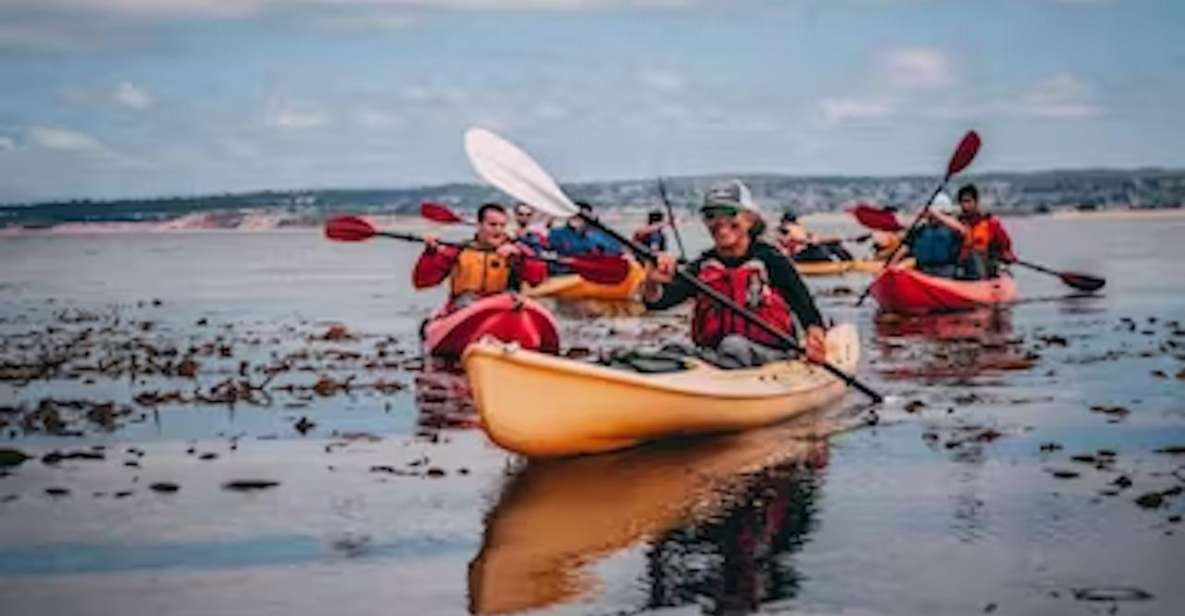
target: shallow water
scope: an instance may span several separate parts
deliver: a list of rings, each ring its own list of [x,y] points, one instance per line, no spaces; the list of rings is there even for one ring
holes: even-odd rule
[[[22,332],[111,327],[94,345],[96,356],[113,357],[132,339],[179,348],[218,340],[230,354],[201,355],[197,379],[145,374],[0,382],[0,406],[34,405],[43,398],[112,400],[133,410],[108,429],[80,418],[78,438],[6,427],[1,444],[36,456],[104,447],[102,460],[27,461],[0,478],[0,590],[6,614],[167,613],[570,613],[732,613],[748,611],[807,613],[1179,613],[1185,601],[1179,573],[1185,554],[1179,519],[1185,511],[1185,457],[1155,451],[1185,444],[1185,327],[1185,279],[1178,272],[1185,218],[1130,220],[1025,218],[1007,221],[1020,253],[1032,261],[1106,276],[1104,295],[1071,299],[1056,279],[1017,270],[1023,302],[1002,313],[908,320],[876,319],[871,305],[851,307],[867,278],[855,276],[809,280],[827,317],[858,324],[865,347],[861,376],[890,399],[871,414],[854,391],[837,407],[795,423],[737,435],[655,445],[606,456],[527,465],[491,446],[473,425],[462,378],[418,372],[415,329],[440,292],[412,293],[406,280],[416,248],[395,243],[331,244],[312,232],[17,237],[0,240],[0,325],[10,358]],[[324,376],[406,385],[399,391],[360,387],[327,395],[274,390],[272,404],[132,403],[144,391],[208,389],[248,364],[247,380],[261,381],[259,368],[301,350],[310,352],[270,384],[305,386]],[[632,345],[680,317],[564,322],[565,346]],[[242,478],[278,481],[272,488],[234,492],[223,485]],[[357,339],[319,341],[333,322],[344,323]],[[703,235],[684,229],[689,245],[703,245]],[[82,312],[98,314],[94,321],[63,322]],[[159,482],[175,483],[176,493],[148,488]],[[1155,509],[1134,501],[1161,494]],[[316,424],[303,433],[295,428],[302,417]]]

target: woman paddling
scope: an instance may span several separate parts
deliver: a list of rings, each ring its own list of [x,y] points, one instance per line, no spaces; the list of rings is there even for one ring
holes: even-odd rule
[[[710,186],[700,212],[715,244],[688,267],[694,276],[757,314],[770,324],[793,335],[795,328],[791,314],[806,331],[807,359],[823,362],[825,355],[823,321],[807,288],[788,259],[774,247],[758,239],[766,227],[759,210],[748,189],[739,179]],[[663,310],[695,297],[691,336],[697,346],[716,350],[719,354],[739,358],[744,364],[753,365],[785,357],[785,346],[740,316],[697,293],[690,283],[674,277],[676,259],[670,255],[659,255],[658,265],[648,272],[642,295],[649,310]]]

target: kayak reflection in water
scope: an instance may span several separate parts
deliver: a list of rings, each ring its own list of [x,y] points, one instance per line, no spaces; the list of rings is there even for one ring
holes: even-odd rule
[[[505,208],[496,203],[485,203],[478,211],[478,227],[474,238],[463,248],[444,246],[433,236],[425,236],[426,247],[413,269],[413,285],[417,290],[435,286],[447,279],[451,282],[446,312],[466,306],[475,299],[509,291],[517,291],[522,282],[534,285],[540,284],[547,276],[546,264],[538,260],[521,258],[534,255],[530,248],[511,241],[507,233],[508,216]]]
[[[808,290],[789,260],[775,248],[759,239],[765,228],[762,212],[752,198],[749,190],[740,180],[732,180],[709,187],[700,213],[715,245],[688,266],[689,273],[777,328],[794,335],[794,318],[806,330],[806,356],[813,361],[824,361],[825,352],[823,320]],[[648,310],[663,310],[695,298],[691,336],[697,347],[715,352],[698,354],[713,363],[728,368],[754,366],[785,357],[787,349],[780,340],[769,335],[734,312],[698,293],[692,284],[674,276],[676,261],[672,255],[660,254],[657,265],[648,271],[642,297]]]
[[[647,562],[638,582],[650,590],[638,610],[703,604],[711,614],[753,609],[764,603],[796,595],[800,578],[789,556],[800,548],[816,525],[814,500],[827,459],[827,431],[835,428],[816,414],[813,418],[733,435],[673,443],[663,443],[608,455],[530,462],[505,485],[500,498],[487,517],[481,550],[469,565],[469,608],[473,614],[503,614],[585,599],[605,586],[592,572],[597,562],[644,542]]]
[[[933,315],[900,315],[882,312],[874,320],[875,342],[881,354],[877,369],[882,376],[893,379],[971,379],[986,373],[1030,369],[1035,361],[1021,339],[1015,338],[1010,310],[1005,308],[982,307],[963,312]]]

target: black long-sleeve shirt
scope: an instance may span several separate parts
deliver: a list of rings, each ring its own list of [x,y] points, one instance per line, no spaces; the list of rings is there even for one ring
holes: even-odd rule
[[[823,320],[807,287],[789,260],[778,250],[765,242],[753,242],[748,252],[743,257],[722,257],[713,249],[705,252],[697,260],[690,264],[687,271],[697,277],[702,263],[713,258],[729,268],[737,267],[751,260],[760,260],[766,269],[771,287],[783,297],[793,312],[800,327],[805,328],[815,325],[823,326]],[[663,286],[663,294],[658,300],[645,302],[649,310],[663,310],[679,304],[699,293],[693,285],[682,278],[676,277],[672,282]]]

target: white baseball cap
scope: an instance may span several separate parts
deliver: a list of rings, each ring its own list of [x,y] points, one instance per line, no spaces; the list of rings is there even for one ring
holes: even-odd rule
[[[950,197],[944,192],[939,192],[932,202],[932,207],[940,213],[951,214],[955,213],[955,207]]]
[[[761,215],[762,213],[759,207],[753,200],[750,191],[746,185],[738,179],[733,179],[716,183],[710,186],[705,194],[703,205],[701,209],[724,206],[729,207],[734,207]]]

